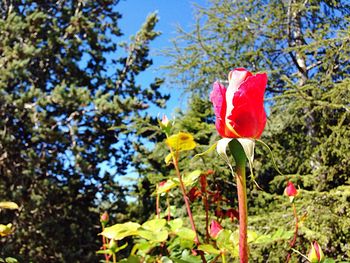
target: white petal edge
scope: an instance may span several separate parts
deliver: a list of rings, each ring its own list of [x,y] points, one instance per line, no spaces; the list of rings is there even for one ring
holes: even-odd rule
[[[254,139],[244,138],[237,138],[238,142],[240,143],[243,148],[247,158],[249,162],[250,163],[252,164],[254,160],[254,155],[255,141]]]
[[[217,143],[216,149],[218,154],[221,156],[230,168],[233,175],[234,174],[232,166],[226,152],[227,147],[231,140],[234,140],[231,138],[221,138]]]

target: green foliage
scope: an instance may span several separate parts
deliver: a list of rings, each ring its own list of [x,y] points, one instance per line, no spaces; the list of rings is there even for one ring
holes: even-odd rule
[[[136,76],[148,68],[153,62],[149,57],[149,43],[160,34],[154,29],[158,19],[155,14],[151,14],[129,43],[117,43],[121,33],[118,24],[121,15],[116,11],[118,0],[104,1],[29,1],[1,1],[0,6],[0,111],[0,200],[14,200],[20,207],[16,217],[10,212],[4,215],[4,220],[12,220],[16,231],[5,240],[1,239],[0,256],[19,255],[24,262],[93,262],[97,260],[95,253],[99,245],[96,239],[98,231],[95,225],[98,221],[100,204],[120,220],[124,220],[127,207],[125,194],[127,190],[116,182],[115,175],[125,174],[132,156],[131,145],[125,139],[133,136],[136,131],[128,129],[133,120],[152,104],[163,106],[167,96],[162,96],[159,91],[162,80],[157,78],[149,87],[140,86],[136,81]],[[106,164],[112,169],[105,172]]]
[[[348,228],[349,222],[347,202],[349,197],[349,186],[342,186],[327,192],[321,192],[301,190],[295,201],[300,220],[299,227],[299,233],[297,241],[297,249],[304,254],[308,254],[309,243],[316,239],[321,246],[324,253],[327,257],[339,260],[349,260],[349,248],[347,242],[350,233]],[[281,229],[294,231],[293,210],[286,197],[277,197],[273,195],[265,193],[254,200],[254,205],[250,207],[251,216],[249,218],[251,226],[255,229],[264,229],[265,233],[273,233]],[[285,260],[288,249],[288,243],[283,243],[279,242],[276,244],[266,244],[262,246],[255,246],[251,250],[252,256],[255,261],[260,261],[267,257],[272,258],[276,261],[281,261]],[[296,258],[299,255],[295,254]]]
[[[129,222],[122,224],[116,224],[106,228],[104,230],[101,234],[107,238],[113,240],[122,240],[126,237],[133,236],[136,238],[134,246],[128,260],[137,258],[139,260],[143,259],[147,262],[154,262],[161,257],[157,252],[161,251],[171,257],[174,257],[179,250],[179,248],[184,249],[189,249],[193,247],[195,234],[192,230],[183,226],[183,220],[178,218],[170,221],[163,219],[154,218],[145,222],[141,225],[133,222]],[[98,254],[103,254],[102,249]],[[104,250],[107,254],[110,250]],[[166,249],[167,244],[171,245]]]

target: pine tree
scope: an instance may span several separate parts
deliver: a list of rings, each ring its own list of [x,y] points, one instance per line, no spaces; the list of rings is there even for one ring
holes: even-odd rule
[[[131,144],[128,140],[136,131],[129,129],[133,118],[153,104],[163,106],[167,96],[162,96],[158,90],[163,81],[157,78],[148,88],[136,84],[136,77],[152,64],[149,54],[149,43],[160,34],[155,29],[158,17],[152,13],[129,43],[118,43],[118,38],[123,34],[117,24],[122,15],[117,12],[117,0],[91,1],[29,1],[0,1],[0,8],[0,196],[0,200],[12,200],[21,206],[18,214],[2,214],[2,220],[13,221],[16,231],[12,236],[1,240],[0,255],[20,257],[25,262],[92,262],[97,260],[95,251],[99,249],[99,205],[107,203],[111,213],[125,220],[126,206],[126,189],[117,183],[114,176],[125,174],[132,157]],[[105,171],[106,162],[111,171]]]

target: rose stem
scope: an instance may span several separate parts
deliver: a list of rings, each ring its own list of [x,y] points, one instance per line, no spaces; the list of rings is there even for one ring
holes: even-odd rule
[[[236,171],[235,176],[236,174],[237,189],[239,209],[239,249],[240,263],[248,263],[248,254],[247,229],[248,224],[247,203],[246,180],[246,164],[247,158],[243,149],[240,143],[236,140],[232,140],[229,144],[230,151],[234,158],[236,163]]]
[[[206,243],[209,243],[209,236],[210,238],[209,231],[209,205],[208,201],[207,186],[207,180],[205,175],[202,175],[204,179],[203,178],[203,182],[201,179],[201,191],[203,194],[203,195],[202,199],[205,207],[205,211],[206,227]]]
[[[166,193],[166,199],[167,203],[168,213],[167,219],[169,222],[171,218],[170,203],[169,193]]]
[[[298,233],[298,218],[295,205],[296,204],[292,203],[293,210],[293,214],[295,219],[295,227],[294,236],[291,242],[290,243],[290,248],[293,249],[295,245]],[[288,263],[290,260],[291,256],[291,252],[289,252],[287,256],[286,262]]]
[[[160,196],[158,192],[159,184],[157,184],[156,191],[157,189],[156,204],[156,213],[158,220],[160,217],[160,213],[159,202]]]
[[[181,190],[184,200],[188,216],[189,216],[191,227],[192,229],[195,233],[195,238],[194,240],[197,246],[200,244],[198,236],[190,207],[190,206],[186,192],[186,190],[181,176],[178,165],[178,152],[176,152],[176,157],[175,154],[171,147],[169,147],[169,149],[171,153],[173,161],[173,165],[174,165],[177,176],[179,180]],[[207,262],[204,256],[204,254],[199,251],[199,255],[201,256],[202,262],[206,263]]]
[[[193,218],[191,211],[189,201],[188,203],[188,198],[186,194],[186,190],[180,173],[178,165],[178,156],[175,157],[175,156],[174,152],[170,148],[173,158],[173,162],[176,172],[177,176],[179,180],[181,190],[184,200],[188,216],[189,216],[191,227],[192,229],[195,233],[195,241],[196,245],[199,245],[199,241],[198,236]]]
[[[102,235],[103,250],[106,250],[107,242],[105,236]],[[107,254],[104,254],[105,258],[105,262],[108,263],[109,263],[109,258]],[[105,228],[103,224],[102,225],[102,232],[103,232]]]

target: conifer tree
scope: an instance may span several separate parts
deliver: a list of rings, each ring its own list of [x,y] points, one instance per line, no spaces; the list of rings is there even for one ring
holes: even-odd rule
[[[34,0],[18,1],[4,1],[0,2],[0,187],[0,200],[11,200],[20,205],[17,215],[1,213],[1,220],[13,222],[16,230],[13,235],[1,240],[0,255],[17,257],[25,262],[97,262],[95,251],[99,249],[99,205],[109,203],[110,212],[122,221],[126,213],[125,188],[116,182],[115,175],[125,174],[133,154],[128,140],[135,132],[129,128],[133,117],[153,104],[163,106],[167,97],[161,95],[158,89],[163,81],[157,78],[149,87],[138,85],[136,77],[152,64],[149,54],[149,43],[160,34],[155,29],[158,17],[151,13],[139,31],[128,43],[117,43],[122,32],[118,25],[121,14],[117,12],[119,0],[87,1],[38,1]],[[114,172],[105,171],[106,164]]]

